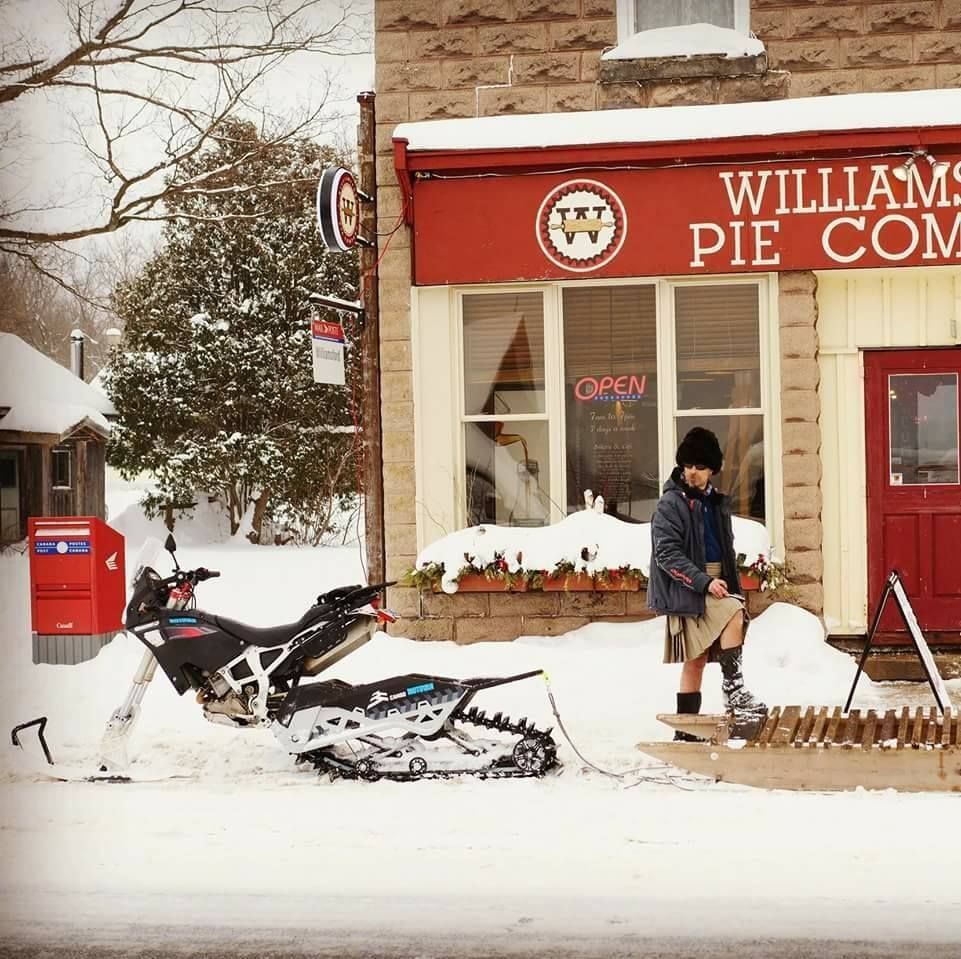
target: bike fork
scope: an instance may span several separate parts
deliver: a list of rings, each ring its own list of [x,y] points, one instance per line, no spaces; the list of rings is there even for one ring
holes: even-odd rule
[[[153,678],[157,665],[156,656],[149,650],[145,650],[124,701],[111,715],[102,737],[99,764],[100,772],[112,772],[126,770],[129,765],[126,744],[140,711],[140,707],[149,684]]]

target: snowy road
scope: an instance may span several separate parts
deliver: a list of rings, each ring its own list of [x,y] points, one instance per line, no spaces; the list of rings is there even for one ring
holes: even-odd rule
[[[878,959],[898,959],[934,953],[941,959],[959,959],[961,946],[906,940],[879,942],[860,940],[826,940],[767,938],[718,940],[683,937],[653,937],[643,934],[612,932],[606,936],[555,935],[523,929],[478,936],[467,933],[424,937],[399,935],[386,930],[378,934],[365,930],[275,927],[246,931],[239,935],[231,927],[150,927],[108,923],[93,934],[64,925],[50,925],[40,933],[7,937],[0,926],[0,954],[6,959],[47,959],[52,952],[62,959],[110,959],[123,956],[145,959],[181,959],[186,956],[210,959],[361,959],[531,959],[731,959]],[[593,904],[585,901],[580,908],[590,908]]]
[[[712,784],[691,790],[650,783],[628,789],[572,770],[551,781],[486,783],[480,804],[477,783],[366,784],[307,780],[311,774],[265,772],[263,782],[205,788],[190,783],[109,785],[16,783],[0,786],[4,826],[0,833],[0,943],[42,946],[13,954],[108,955],[111,948],[144,947],[153,956],[179,955],[498,956],[730,955],[738,939],[755,943],[737,948],[739,956],[908,956],[924,952],[961,957],[961,894],[955,881],[961,841],[953,829],[926,836],[923,823],[950,819],[957,807],[957,797],[860,792],[834,796],[767,792]],[[886,821],[892,828],[882,839],[877,828]]]

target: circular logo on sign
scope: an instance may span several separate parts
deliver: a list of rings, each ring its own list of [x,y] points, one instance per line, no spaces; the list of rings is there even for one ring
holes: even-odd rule
[[[359,198],[355,179],[348,170],[339,167],[325,169],[318,185],[317,200],[317,212],[319,229],[323,240],[329,250],[345,252],[356,244],[359,226]]]
[[[602,183],[591,180],[570,180],[556,187],[544,199],[538,212],[536,226],[537,239],[544,254],[555,264],[567,270],[578,272],[586,272],[598,269],[611,261],[621,249],[627,234],[627,219],[624,207],[619,197]]]
[[[62,555],[67,553],[69,548],[66,541],[61,540],[56,543],[56,551]]]

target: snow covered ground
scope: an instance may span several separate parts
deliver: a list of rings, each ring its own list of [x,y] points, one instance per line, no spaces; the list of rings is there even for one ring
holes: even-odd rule
[[[292,945],[335,935],[388,955],[390,943],[432,944],[472,936],[513,948],[599,943],[643,937],[851,939],[961,943],[961,888],[955,880],[961,849],[957,795],[868,792],[802,794],[696,782],[645,762],[635,743],[668,737],[653,714],[672,710],[678,668],[660,665],[663,623],[595,624],[561,637],[478,644],[419,643],[380,635],[331,671],[352,683],[416,670],[460,677],[546,668],[567,730],[590,761],[625,775],[620,781],[586,769],[561,741],[562,773],[539,781],[332,782],[295,767],[266,731],[241,732],[205,723],[190,695],[179,699],[160,673],[148,692],[134,739],[135,773],[147,781],[126,785],[49,782],[38,777],[8,742],[0,748],[0,944],[55,929],[63,939],[97,945],[202,939],[205,929],[222,947],[264,928],[288,930]],[[105,720],[123,696],[142,651],[121,634],[91,662],[70,668],[31,664],[26,554],[0,554],[1,729],[45,713],[53,756],[68,767],[85,768],[93,761]],[[200,605],[261,626],[295,619],[319,591],[362,578],[357,545],[319,549],[255,547],[225,540],[212,513],[177,529],[180,563],[220,568],[224,576],[198,588]],[[770,703],[842,704],[854,675],[854,662],[824,645],[816,618],[781,603],[753,622],[745,657],[747,682]],[[541,679],[486,692],[478,704],[554,726]],[[863,707],[933,703],[927,686],[873,684],[864,677],[854,704]],[[163,530],[139,517],[129,492],[113,491],[111,521],[128,536],[128,571],[145,536]],[[704,710],[720,707],[718,667],[708,667]],[[951,682],[952,697],[961,703],[961,685]]]

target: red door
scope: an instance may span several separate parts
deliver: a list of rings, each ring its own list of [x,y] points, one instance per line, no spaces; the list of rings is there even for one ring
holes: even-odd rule
[[[961,377],[961,348],[865,352],[865,388],[869,618],[871,622],[889,571],[898,569],[920,625],[929,641],[961,643],[961,476],[959,472],[959,382]],[[888,604],[879,627],[879,640],[908,641],[894,602]]]

